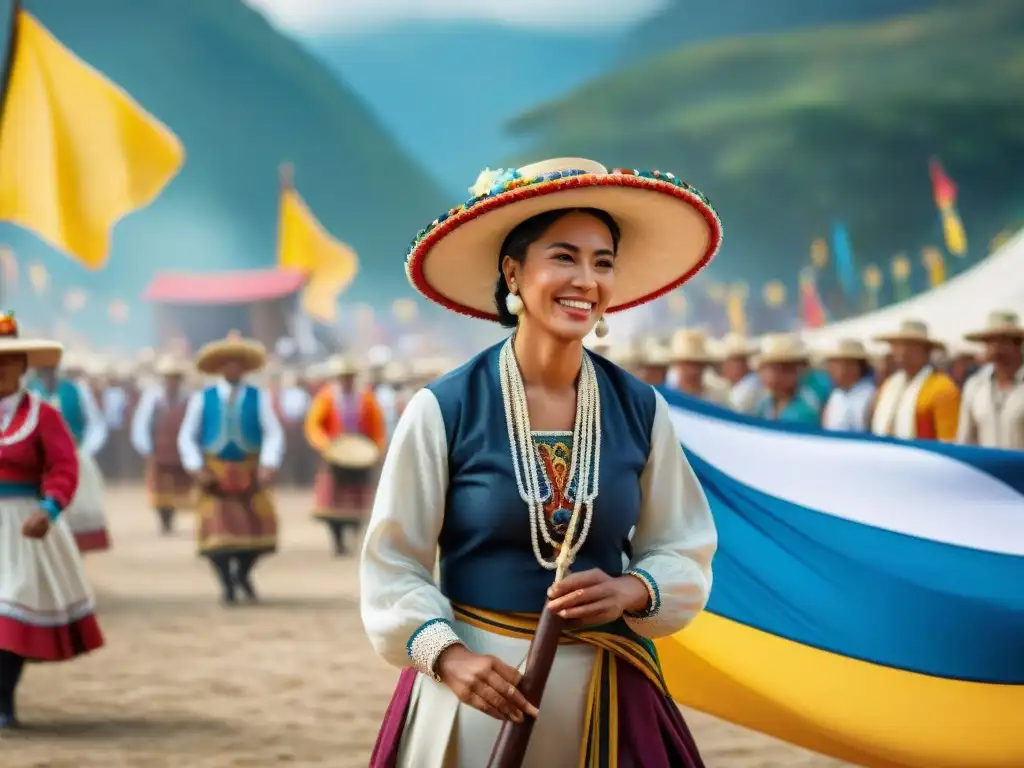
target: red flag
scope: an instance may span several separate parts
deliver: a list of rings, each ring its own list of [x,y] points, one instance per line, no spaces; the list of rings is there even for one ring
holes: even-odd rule
[[[801,313],[803,326],[810,329],[823,327],[827,321],[827,314],[818,292],[812,269],[806,269],[801,272],[799,283]]]
[[[933,194],[936,206],[941,209],[953,206],[956,202],[957,188],[954,182],[946,173],[940,161],[933,157],[929,162],[929,168],[933,189]]]

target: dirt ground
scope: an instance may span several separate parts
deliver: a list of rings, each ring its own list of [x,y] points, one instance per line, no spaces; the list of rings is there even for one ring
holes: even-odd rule
[[[20,714],[26,729],[0,741],[0,764],[7,768],[220,768],[250,766],[365,766],[397,673],[375,658],[359,623],[356,560],[330,557],[325,531],[308,518],[308,492],[281,492],[278,499],[282,530],[280,554],[261,563],[256,573],[262,604],[225,609],[217,604],[218,591],[209,567],[193,555],[190,518],[182,517],[176,537],[161,538],[141,488],[110,489],[110,521],[115,549],[87,557],[86,567],[97,594],[99,614],[108,646],[91,656],[66,664],[28,668],[20,693]],[[697,713],[686,713],[709,768],[837,768],[842,765]]]

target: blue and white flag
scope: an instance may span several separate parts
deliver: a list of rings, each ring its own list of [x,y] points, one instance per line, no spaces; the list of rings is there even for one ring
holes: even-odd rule
[[[1024,765],[1024,454],[927,442],[905,442],[761,422],[664,390],[681,443],[708,497],[721,536],[709,608],[688,629],[658,644],[667,678],[677,701],[813,750],[858,764],[880,768],[1007,768]]]

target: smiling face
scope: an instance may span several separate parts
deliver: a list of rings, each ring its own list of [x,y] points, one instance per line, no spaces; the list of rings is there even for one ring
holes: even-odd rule
[[[573,210],[559,217],[526,248],[525,258],[520,262],[508,257],[503,259],[502,270],[510,289],[522,298],[526,309],[520,322],[529,322],[562,341],[580,341],[590,332],[606,310],[614,290],[616,247],[615,239],[607,224],[591,213]]]

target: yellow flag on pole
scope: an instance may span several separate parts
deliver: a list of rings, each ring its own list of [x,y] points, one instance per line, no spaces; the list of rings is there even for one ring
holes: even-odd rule
[[[67,49],[31,15],[17,8],[16,2],[9,71],[4,74],[7,86],[0,114],[0,219],[25,227],[91,270],[101,268],[107,260],[113,227],[124,216],[151,203],[179,171],[184,161],[184,150],[178,138],[123,91]]]
[[[334,322],[337,315],[337,298],[353,281],[358,271],[358,257],[351,247],[333,238],[323,227],[291,184],[290,168],[286,167],[282,169],[281,193],[279,207],[278,246],[278,268],[300,271],[307,275],[307,283],[300,299],[303,310],[314,319],[324,323]]]

